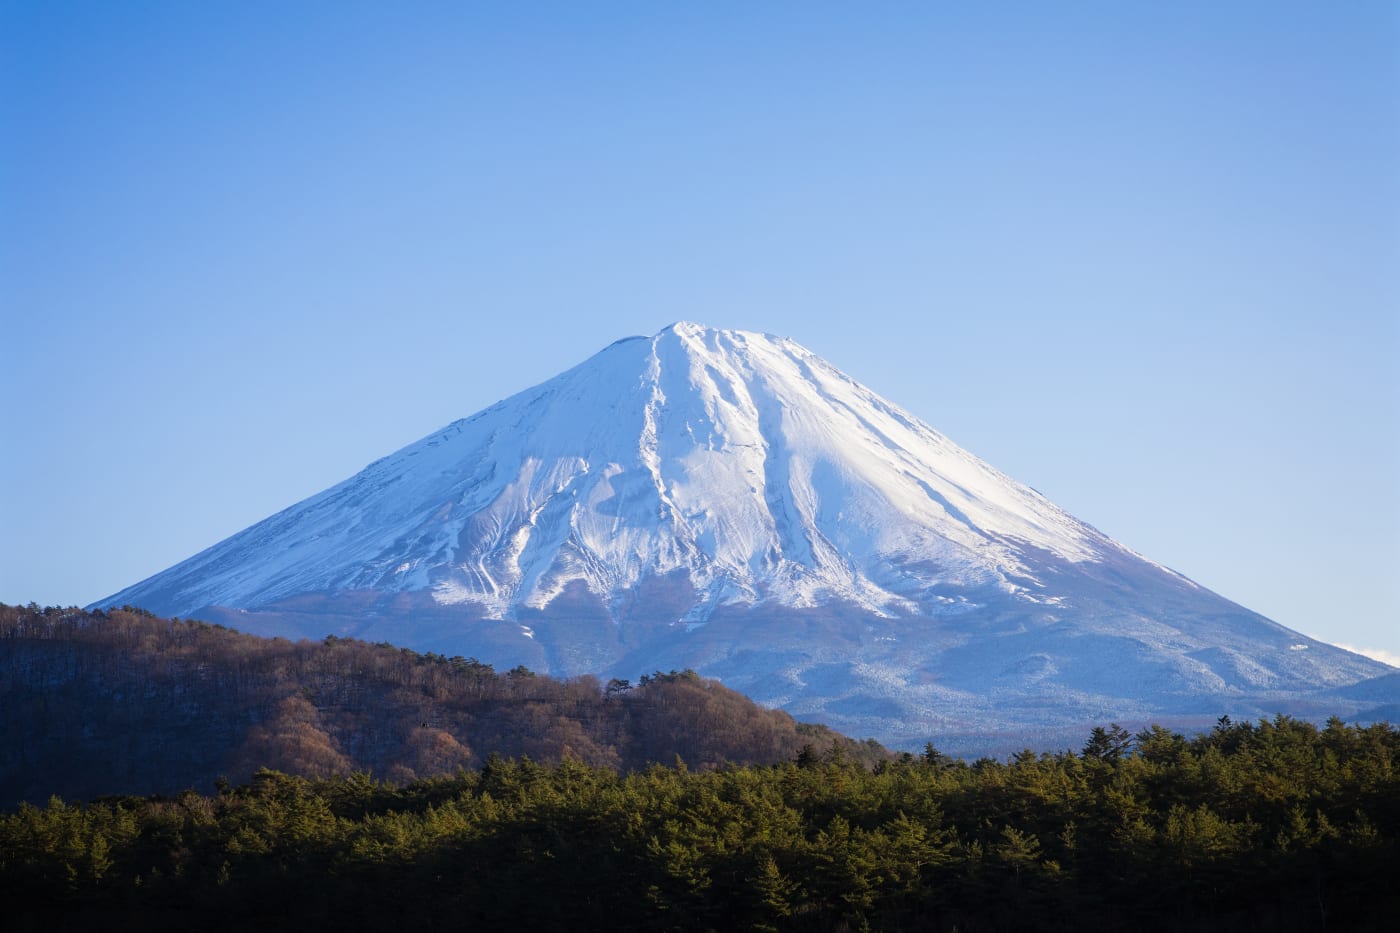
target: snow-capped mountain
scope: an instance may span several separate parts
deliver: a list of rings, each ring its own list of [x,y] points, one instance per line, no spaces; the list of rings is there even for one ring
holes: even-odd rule
[[[937,734],[1037,730],[1061,725],[1310,709],[1308,695],[1389,673],[1391,668],[1286,630],[1144,559],[983,462],[791,340],[679,322],[654,336],[620,340],[576,367],[384,458],[352,477],[97,605],[135,604],[164,614],[213,618],[246,630],[294,635],[348,634],[557,673],[634,676],[655,669],[695,667],[763,700],[859,733],[912,743]]]

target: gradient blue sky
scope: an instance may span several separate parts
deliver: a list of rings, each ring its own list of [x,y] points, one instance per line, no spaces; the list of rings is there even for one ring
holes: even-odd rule
[[[997,466],[1133,548],[1278,621],[1325,640],[1400,654],[1400,7],[1391,2],[838,4],[800,3],[0,3],[0,438],[0,601],[83,605],[164,568],[451,421],[570,366],[619,336],[653,333],[675,319],[790,335]]]

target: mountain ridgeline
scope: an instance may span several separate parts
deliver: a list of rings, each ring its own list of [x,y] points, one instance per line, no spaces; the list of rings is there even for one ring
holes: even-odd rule
[[[1105,720],[1205,728],[1223,712],[1245,719],[1274,713],[1373,720],[1400,705],[1395,669],[1289,630],[1137,554],[982,461],[790,339],[679,323],[648,337],[619,340],[582,364],[387,456],[343,482],[94,605],[131,604],[165,615],[205,618],[258,634],[300,637],[349,636],[571,677],[631,678],[639,671],[693,669],[768,705],[907,748],[941,734],[959,751],[1008,753],[1027,745],[1062,747]]]
[[[219,777],[242,782],[263,766],[311,778],[362,771],[397,782],[479,767],[494,754],[552,764],[565,759],[623,771],[682,760],[691,768],[791,760],[808,746],[818,755],[837,747],[853,759],[872,761],[887,754],[874,743],[858,744],[823,727],[799,724],[784,712],[762,709],[737,693],[688,671],[643,675],[635,682],[605,683],[586,675],[563,681],[518,668],[502,672],[474,659],[433,655],[332,637],[316,643],[260,638],[202,622],[159,619],[143,612],[0,606],[0,810],[24,800],[210,789]]]

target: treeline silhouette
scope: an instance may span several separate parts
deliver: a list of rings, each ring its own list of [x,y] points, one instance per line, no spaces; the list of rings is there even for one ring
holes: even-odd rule
[[[500,673],[478,659],[434,655],[333,637],[318,643],[259,638],[203,622],[160,619],[138,609],[99,611],[0,605],[0,810],[58,795],[72,800],[117,793],[173,793],[188,788],[209,789],[220,776],[238,784],[263,766],[312,778],[363,771],[396,783],[482,765],[491,753],[551,764],[565,759],[625,771],[680,758],[692,768],[790,760],[807,744],[824,750],[840,744],[851,757],[873,762],[888,753],[875,742],[858,744],[822,726],[799,724],[784,712],[763,709],[734,691],[687,671],[642,675],[637,684],[586,677],[562,680],[537,675],[522,667]]]
[[[107,799],[75,807],[56,801],[0,817],[0,908],[10,930],[222,930],[411,929],[646,930],[1215,931],[1392,930],[1400,902],[1400,733],[1387,724],[1351,728],[1335,720],[1323,728],[1283,717],[1255,724],[1222,722],[1213,732],[1190,739],[1157,727],[1132,736],[1116,728],[1096,729],[1082,751],[965,762],[947,759],[932,747],[870,768],[852,761],[839,744],[821,755],[806,747],[790,763],[703,771],[657,766],[627,775],[567,758],[554,767],[491,757],[484,768],[392,787],[364,776],[311,780],[260,770],[249,784],[207,796]]]

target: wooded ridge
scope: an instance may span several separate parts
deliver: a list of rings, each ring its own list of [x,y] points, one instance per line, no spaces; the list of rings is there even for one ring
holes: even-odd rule
[[[85,799],[108,794],[174,793],[189,788],[210,790],[219,777],[240,784],[262,766],[311,778],[363,771],[396,783],[481,766],[491,753],[551,764],[566,759],[624,771],[682,759],[691,769],[792,760],[807,744],[821,752],[839,744],[850,757],[871,763],[889,754],[877,743],[856,743],[822,726],[802,724],[690,671],[643,674],[635,684],[585,676],[561,681],[520,668],[500,672],[479,659],[441,656],[333,637],[315,643],[260,638],[202,622],[160,619],[138,609],[94,610],[0,606],[0,810],[49,798]]]

